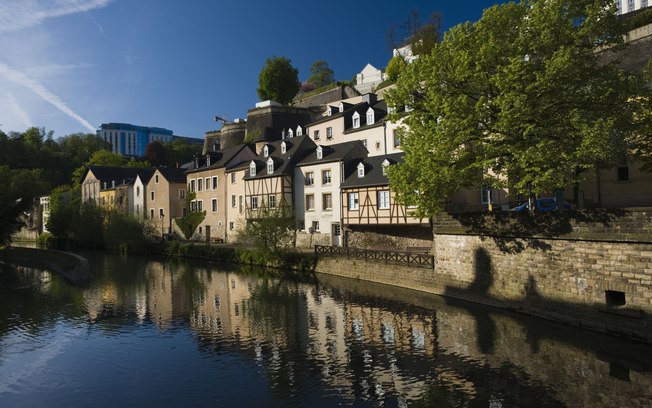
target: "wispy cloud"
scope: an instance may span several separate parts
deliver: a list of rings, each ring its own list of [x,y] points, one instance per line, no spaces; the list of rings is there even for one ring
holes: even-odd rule
[[[21,107],[13,93],[9,92],[5,94],[5,99],[6,107],[8,111],[12,116],[19,124],[23,128],[27,128],[33,125],[33,123],[27,112]]]
[[[0,4],[0,33],[14,31],[37,25],[47,19],[87,11],[98,8],[104,7],[109,4],[112,0],[3,0]]]
[[[40,83],[28,77],[21,72],[15,70],[0,61],[0,75],[12,82],[23,86],[29,89],[43,99],[48,102],[67,115],[75,120],[91,132],[95,132],[95,127],[89,122],[71,109],[60,97],[47,89]]]
[[[74,70],[92,68],[96,67],[96,64],[84,63],[77,64],[51,64],[39,66],[31,67],[26,69],[26,73],[33,78],[41,78],[45,76],[57,76],[64,73]]]

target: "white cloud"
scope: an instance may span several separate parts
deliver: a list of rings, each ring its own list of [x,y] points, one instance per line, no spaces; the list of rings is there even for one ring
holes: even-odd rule
[[[28,27],[37,25],[47,19],[87,11],[98,8],[104,7],[109,4],[112,0],[3,0],[0,4],[0,33],[20,30]]]
[[[4,123],[14,129],[26,129],[34,125],[27,112],[21,107],[13,93],[7,92],[4,99],[4,109],[3,109],[8,116],[6,118],[14,123]]]
[[[58,96],[46,88],[40,83],[28,77],[23,73],[13,69],[0,61],[0,75],[5,77],[8,80],[16,84],[18,84],[27,88],[79,123],[93,133],[95,132],[95,128],[92,124],[75,112]]]

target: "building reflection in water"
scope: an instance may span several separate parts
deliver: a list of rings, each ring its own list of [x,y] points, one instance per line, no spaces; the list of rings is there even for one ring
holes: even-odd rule
[[[324,394],[336,396],[350,402],[358,400],[381,401],[390,395],[401,405],[419,401],[432,403],[457,401],[461,404],[478,399],[499,407],[505,398],[537,398],[541,406],[645,406],[644,396],[652,395],[651,359],[632,363],[623,358],[627,351],[615,351],[608,340],[587,343],[573,335],[557,332],[584,333],[571,328],[535,329],[543,322],[523,320],[485,308],[480,314],[445,302],[439,298],[420,295],[413,302],[401,303],[382,296],[383,290],[330,278],[328,284],[301,283],[232,272],[213,271],[209,268],[148,262],[143,266],[145,279],[133,280],[126,291],[110,280],[83,292],[84,303],[90,321],[95,321],[115,309],[131,310],[139,322],[149,319],[163,331],[176,324],[174,320],[187,321],[196,335],[201,348],[210,354],[235,353],[260,365],[273,392],[294,395],[309,392],[306,384],[317,379]],[[482,319],[490,319],[490,338],[483,332]],[[394,297],[404,299],[415,295],[407,291]],[[490,347],[477,341],[484,336]],[[643,354],[646,346],[639,345],[637,351]]]

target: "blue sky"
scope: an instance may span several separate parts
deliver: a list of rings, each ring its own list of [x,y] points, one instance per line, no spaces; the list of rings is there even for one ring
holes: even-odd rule
[[[258,75],[267,57],[274,55],[288,57],[299,70],[300,81],[308,78],[310,65],[317,60],[326,60],[339,80],[349,80],[368,63],[383,68],[391,56],[386,39],[389,26],[402,24],[412,9],[419,9],[423,18],[435,11],[442,12],[444,29],[461,22],[478,20],[483,9],[501,1],[481,0],[466,2],[411,0],[349,1],[333,0],[322,2],[291,0],[284,1],[134,0],[0,0],[0,129],[4,131],[22,131],[33,125],[53,130],[57,138],[74,132],[91,132],[104,122],[125,122],[139,125],[165,127],[182,136],[202,137],[205,131],[220,127],[213,120],[214,115],[243,118],[259,99],[256,93]]]

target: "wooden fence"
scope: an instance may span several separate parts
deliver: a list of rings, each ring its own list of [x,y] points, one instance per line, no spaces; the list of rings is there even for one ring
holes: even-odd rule
[[[428,268],[434,269],[434,255],[423,253],[405,252],[381,250],[376,250],[355,248],[314,245],[316,255],[362,259],[370,261],[374,261],[395,264],[406,265],[412,267]]]

